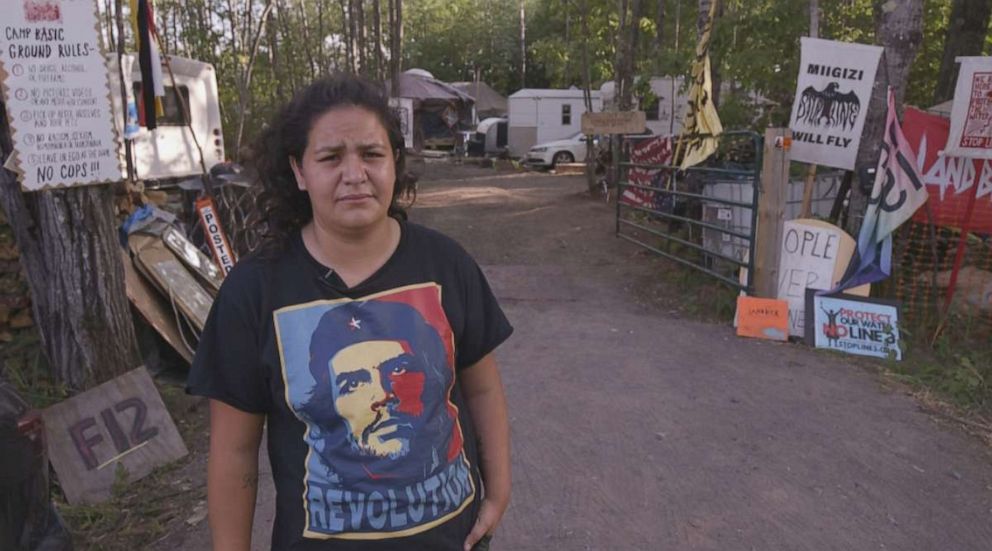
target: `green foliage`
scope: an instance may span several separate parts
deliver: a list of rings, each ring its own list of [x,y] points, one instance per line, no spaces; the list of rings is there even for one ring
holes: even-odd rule
[[[18,332],[13,341],[0,346],[0,357],[2,357],[2,377],[11,384],[22,397],[35,408],[42,409],[69,397],[68,389],[53,382],[37,333],[34,329]]]
[[[519,3],[500,0],[417,0],[404,3],[405,13],[404,40],[404,66],[426,69],[443,81],[471,81],[477,77],[505,95],[520,88]],[[528,11],[535,2],[529,1],[526,7]]]
[[[581,87],[587,66],[594,89],[613,78],[619,20],[616,0],[525,0],[527,83],[521,81],[520,0],[407,0],[404,4],[404,68],[419,67],[446,81],[482,79],[506,95],[524,87]],[[216,66],[227,145],[233,146],[237,123],[245,115],[247,142],[280,103],[311,79],[330,70],[345,68],[345,15],[341,3],[330,0],[278,0],[266,23],[247,96],[238,93],[245,76],[251,32],[257,25],[265,0],[222,2],[215,0],[160,0],[155,4],[159,29],[166,51],[206,61]],[[714,33],[710,56],[717,78],[733,84],[731,92],[721,94],[720,110],[727,126],[785,125],[791,110],[800,54],[799,39],[809,33],[808,0],[724,0]],[[637,25],[640,32],[634,73],[642,77],[687,74],[694,55],[698,2],[687,0],[642,1],[643,13]],[[931,99],[940,63],[951,0],[924,0],[924,39],[907,85],[906,102],[926,107]],[[821,0],[821,38],[874,44],[875,11],[883,0]],[[748,116],[747,110],[755,110],[746,97],[753,92],[767,99],[768,110]],[[372,57],[371,0],[364,0],[367,50]],[[383,48],[388,42],[386,0],[380,1]],[[373,76],[385,73],[369,59],[366,72]],[[582,46],[588,48],[588,63],[582,62]],[[660,26],[657,10],[664,8]],[[582,29],[583,13],[589,29]]]
[[[905,103],[922,108],[931,107],[943,52],[943,48],[950,10],[950,2],[943,0],[924,0],[923,32],[924,36],[918,55],[911,68],[906,90]]]
[[[945,334],[939,338],[932,349],[925,343],[914,341],[909,348],[903,362],[892,362],[889,368],[898,376],[909,383],[931,389],[957,406],[985,414],[992,414],[992,350],[988,346],[988,338],[964,338],[960,335]]]

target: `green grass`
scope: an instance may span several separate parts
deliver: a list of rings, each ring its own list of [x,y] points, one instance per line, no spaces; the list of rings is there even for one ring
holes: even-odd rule
[[[152,543],[166,535],[170,527],[183,521],[193,513],[195,505],[205,500],[205,488],[190,484],[176,484],[177,470],[187,463],[185,459],[161,467],[139,481],[130,481],[122,467],[118,469],[110,500],[103,503],[90,505],[71,505],[58,498],[59,510],[72,532],[75,550],[80,551],[127,551],[146,548]]]
[[[992,336],[975,336],[967,337],[946,331],[931,346],[923,336],[911,338],[903,362],[887,362],[887,369],[897,378],[918,388],[925,388],[934,392],[937,396],[959,408],[984,416],[992,416]]]

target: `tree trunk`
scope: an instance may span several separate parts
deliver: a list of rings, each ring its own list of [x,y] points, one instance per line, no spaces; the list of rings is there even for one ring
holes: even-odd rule
[[[402,51],[403,31],[402,0],[390,0],[390,68],[391,94],[394,98],[399,96],[400,81],[400,74],[402,70]]]
[[[660,52],[663,46],[665,14],[665,0],[657,0],[655,23],[656,31],[652,46],[652,50],[655,52]]]
[[[855,179],[851,189],[849,209],[845,230],[852,235],[857,236],[867,208],[873,178],[867,177],[867,170],[875,168],[880,152],[887,112],[887,88],[891,87],[895,95],[896,106],[901,109],[910,66],[915,58],[922,40],[922,22],[923,0],[875,0],[876,41],[885,48],[873,88],[866,119],[855,164]]]
[[[353,72],[354,64],[354,58],[353,43],[351,31],[350,20],[349,0],[339,0],[342,16],[342,31],[343,41],[345,45],[345,56],[347,72]]]
[[[303,40],[304,51],[307,58],[310,77],[311,80],[315,79],[318,72],[317,63],[312,50],[311,30],[306,11],[307,7],[302,2],[297,4],[300,20],[300,30]]]
[[[949,100],[953,98],[959,67],[955,60],[959,56],[976,56],[982,54],[992,12],[992,3],[988,0],[953,0],[945,37],[944,49],[933,100],[935,104]]]
[[[355,22],[357,30],[358,73],[367,76],[368,69],[367,58],[366,24],[364,14],[364,0],[354,0],[353,7],[355,11]]]
[[[633,90],[634,76],[636,65],[636,54],[639,35],[639,21],[642,14],[642,5],[641,0],[619,0],[618,8],[619,22],[617,33],[616,51],[614,63],[615,97],[617,111],[626,111],[633,108]]]
[[[372,4],[373,14],[373,30],[374,38],[373,45],[374,49],[375,71],[376,80],[381,82],[385,78],[385,73],[383,69],[382,40],[381,11],[381,7],[380,0],[373,0]]]
[[[349,42],[349,49],[351,52],[351,63],[349,69],[352,74],[357,74],[359,67],[359,52],[362,46],[358,39],[358,28],[356,22],[356,14],[354,5],[357,0],[348,0],[348,8],[347,23]]]
[[[633,100],[634,82],[634,78],[636,74],[636,64],[640,33],[640,20],[643,13],[643,4],[641,0],[631,0],[631,16],[628,22],[628,40],[625,76],[627,80],[625,84],[623,102],[624,110],[632,109],[634,104]]]
[[[268,16],[273,7],[274,0],[267,0],[259,19],[258,25],[251,38],[250,49],[247,53],[248,57],[243,68],[238,91],[240,111],[235,146],[235,151],[240,154],[246,118],[248,113],[246,108],[249,104],[254,66]]]
[[[325,49],[325,39],[327,36],[325,21],[325,14],[326,10],[325,0],[320,0],[316,2],[317,10],[317,74],[322,75],[327,73],[329,69]]]
[[[628,56],[627,51],[628,43],[626,30],[627,26],[627,19],[629,8],[629,0],[618,0],[618,24],[615,41],[614,68],[614,89],[613,104],[612,108],[618,111],[624,110],[622,106],[622,99],[625,94],[627,64],[626,60]]]
[[[588,48],[588,40],[582,39],[580,43],[580,47],[582,66],[583,90],[583,98],[586,112],[593,112],[591,92],[591,75]],[[594,155],[593,137],[586,135],[586,144],[585,171],[587,182],[587,188],[590,194],[594,194],[598,191],[595,171],[596,169]],[[583,37],[589,37],[588,17],[589,13],[589,0],[582,0],[580,18],[581,32]]]
[[[519,16],[520,44],[519,42],[521,60],[520,63],[520,88],[526,88],[527,59],[526,44],[526,17],[524,0],[520,0],[519,6],[520,18]]]
[[[112,378],[138,366],[140,361],[124,283],[124,273],[117,239],[112,187],[108,185],[97,185],[24,194],[12,173],[0,168],[0,204],[7,216],[20,252],[20,262],[26,273],[32,298],[32,314],[55,381],[73,391],[79,391]],[[12,149],[5,111],[0,99],[0,159],[5,160]]]
[[[709,18],[709,12],[713,3],[717,2],[716,9],[714,15],[714,20],[720,17],[723,13],[724,5],[717,0],[699,0],[698,5],[699,11],[697,15],[697,41],[702,34],[705,28]],[[719,64],[714,61],[712,54],[714,48],[710,48],[710,75],[712,87],[712,91],[711,100],[714,106],[718,107],[720,103],[720,94],[722,82],[720,68]]]

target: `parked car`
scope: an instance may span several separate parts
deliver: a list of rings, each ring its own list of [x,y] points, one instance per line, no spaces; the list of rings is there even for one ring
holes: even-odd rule
[[[575,162],[577,160],[584,160],[586,155],[586,135],[580,132],[568,138],[539,144],[531,147],[524,161],[526,165],[548,168],[553,168],[559,164]],[[598,155],[596,148],[602,145],[603,149],[608,149],[610,136],[593,136],[594,156]],[[625,139],[642,139],[653,135],[650,129],[646,129],[641,133],[624,135]]]
[[[48,456],[44,438],[45,432],[40,412],[32,409],[9,384],[0,380],[0,478],[0,549],[15,551],[72,551],[70,534],[51,502],[50,497]]]
[[[568,138],[539,144],[530,148],[524,161],[527,165],[553,168],[559,164],[575,162],[576,160],[585,159],[586,153],[586,135],[580,132]]]

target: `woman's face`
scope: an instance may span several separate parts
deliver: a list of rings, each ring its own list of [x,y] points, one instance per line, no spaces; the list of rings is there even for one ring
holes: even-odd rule
[[[354,233],[370,229],[386,220],[396,180],[394,153],[390,145],[387,132],[376,115],[365,108],[353,106],[343,106],[329,110],[317,118],[308,134],[308,143],[300,161],[290,159],[298,187],[309,194],[314,222],[322,229],[337,233]]]

